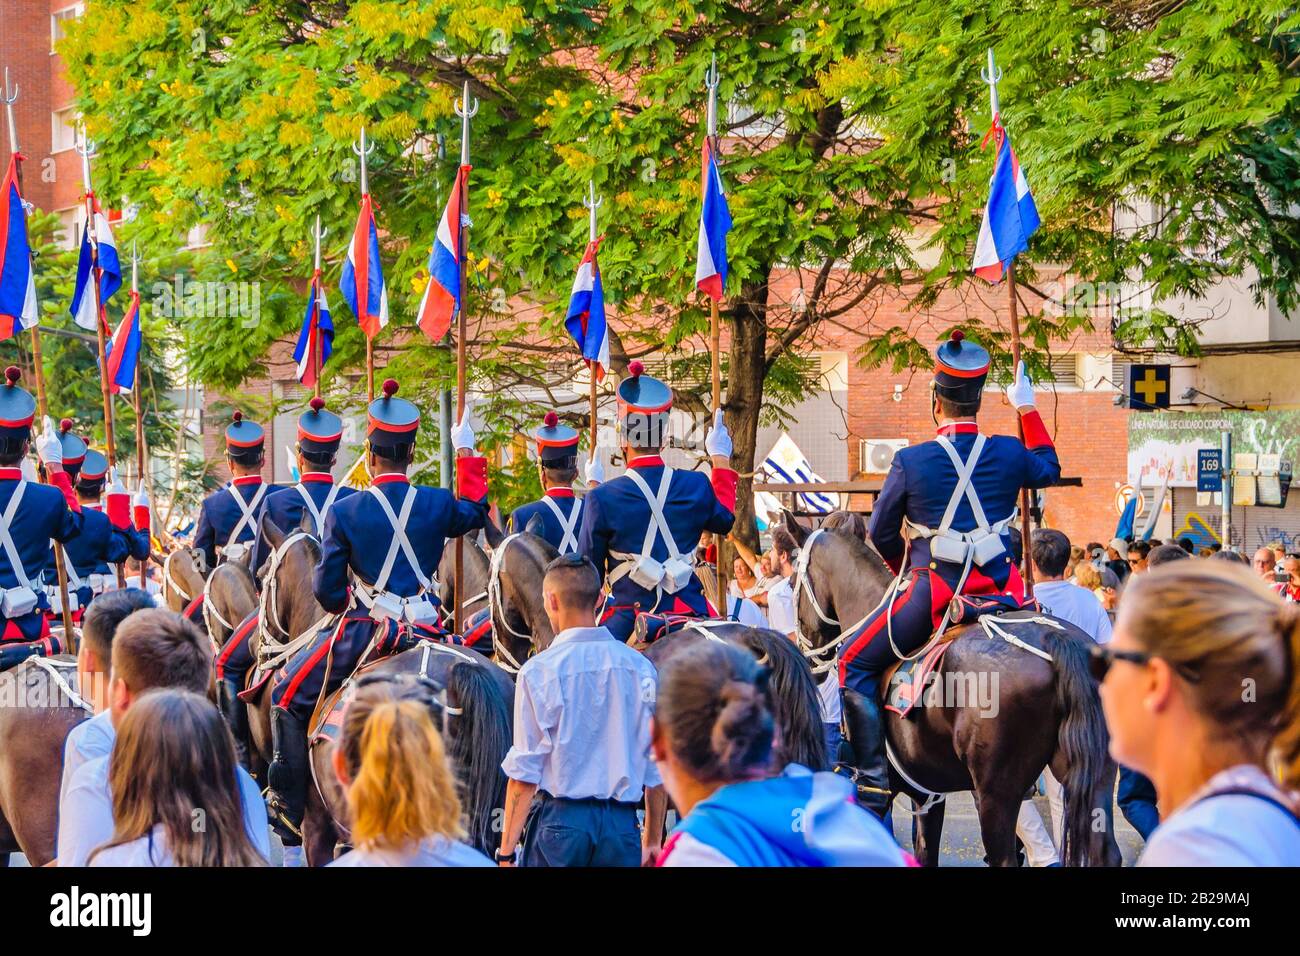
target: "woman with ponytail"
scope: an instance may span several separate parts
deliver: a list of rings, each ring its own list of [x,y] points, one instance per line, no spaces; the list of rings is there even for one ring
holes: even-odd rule
[[[1092,650],[1111,739],[1111,752],[1117,761],[1150,777],[1155,785],[1162,822],[1150,836],[1139,866],[1300,866],[1300,821],[1296,816],[1300,786],[1300,608],[1285,604],[1245,566],[1215,561],[1181,561],[1136,576],[1127,589],[1110,645]]]
[[[343,714],[341,738],[334,752],[334,769],[346,793],[353,850],[334,861],[333,866],[447,867],[492,866],[488,858],[462,841],[465,835],[460,801],[441,737],[433,721],[431,691],[425,682],[405,676],[361,682]]]
[[[652,731],[652,750],[668,792],[682,818],[657,861],[661,866],[904,866],[907,858],[874,815],[855,805],[850,782],[832,773],[814,773],[793,763],[774,777],[774,724],[766,674],[751,654],[719,642],[705,641],[670,658],[660,672],[658,697]]]

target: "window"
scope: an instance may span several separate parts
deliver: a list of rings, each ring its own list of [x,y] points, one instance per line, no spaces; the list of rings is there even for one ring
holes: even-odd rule
[[[52,112],[52,143],[51,152],[56,153],[72,149],[77,145],[77,128],[80,118],[74,107]]]
[[[66,22],[79,18],[84,10],[84,5],[79,3],[55,12],[51,14],[51,53],[57,53],[56,45],[66,34]]]
[[[60,247],[66,249],[73,249],[78,247],[85,220],[85,209],[83,205],[78,205],[56,211],[60,222],[55,239]]]
[[[1049,358],[1052,382],[1058,387],[1069,388],[1076,388],[1080,387],[1079,376],[1079,356],[1074,353],[1060,355],[1054,355]]]

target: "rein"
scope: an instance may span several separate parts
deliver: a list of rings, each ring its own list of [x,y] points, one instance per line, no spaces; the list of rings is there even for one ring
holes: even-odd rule
[[[193,599],[193,595],[188,593],[173,579],[171,571],[171,562],[178,552],[174,549],[165,556],[163,563],[163,598],[165,603],[169,595],[169,591],[173,591],[182,598],[184,605],[188,605]]]
[[[263,670],[279,666],[312,640],[317,633],[326,626],[335,615],[328,612],[297,636],[290,635],[279,622],[278,591],[278,571],[290,547],[303,539],[315,540],[314,536],[304,531],[296,531],[288,537],[271,553],[266,574],[266,585],[262,597],[263,608],[259,618],[258,668]],[[271,633],[271,626],[280,634]]]
[[[515,638],[531,642],[531,635],[519,633],[510,626],[506,614],[501,592],[501,573],[506,551],[511,542],[518,537],[520,533],[512,533],[504,538],[500,544],[493,550],[490,564],[487,588],[488,604],[493,623],[492,632],[493,650],[501,667],[513,676],[518,674],[523,665],[513,655],[506,644],[498,635],[496,620],[499,618],[502,627]]]

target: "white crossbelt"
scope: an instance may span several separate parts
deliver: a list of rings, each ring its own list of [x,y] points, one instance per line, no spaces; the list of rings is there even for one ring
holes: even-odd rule
[[[663,509],[668,495],[673,469],[664,465],[658,493],[652,493],[647,483],[633,468],[624,473],[639,489],[649,506],[651,514],[640,555],[625,552],[611,551],[612,556],[620,559],[621,563],[609,574],[609,581],[611,585],[631,573],[642,562],[653,562],[652,551],[657,536],[663,538],[670,562],[679,562],[689,568],[694,566],[693,558],[687,559],[680,553],[666,520]],[[656,608],[663,589],[662,579],[656,588]]]
[[[265,493],[267,485],[259,484],[258,488],[251,501],[246,502],[235,484],[231,483],[226,489],[238,505],[242,515],[227,540],[225,549],[229,549],[238,542],[238,538],[246,527],[251,531],[255,529],[255,512]]]
[[[316,536],[319,537],[323,532],[324,521],[342,486],[338,484],[333,484],[322,506],[318,509],[314,501],[307,490],[304,484],[300,482],[295,487],[303,499],[305,506],[312,515],[315,525]]]
[[[968,458],[964,463],[952,442],[944,435],[937,436],[936,441],[948,455],[956,471],[958,480],[955,486],[938,529],[933,529],[908,520],[908,525],[916,536],[924,538],[950,538],[969,545],[989,535],[1001,535],[1016,516],[1016,511],[990,525],[972,481],[974,471],[986,443],[986,436],[978,434]],[[963,497],[969,502],[976,525],[970,532],[955,532],[951,527]]]
[[[10,529],[28,484],[27,479],[20,479],[4,512],[0,517],[0,543],[16,580],[21,587],[30,588],[31,584],[25,573],[21,558],[10,533]]]
[[[378,502],[392,528],[392,538],[383,564],[374,584],[368,585],[359,580],[356,593],[361,603],[371,610],[373,616],[401,618],[416,622],[436,617],[436,609],[425,595],[434,583],[424,573],[406,532],[406,526],[417,497],[418,488],[409,484],[399,512],[395,513],[379,487],[372,485],[369,490]],[[419,584],[419,591],[413,597],[389,593],[387,587],[399,549],[403,553]]]
[[[573,553],[577,551],[577,542],[575,531],[581,513],[582,501],[576,498],[570,514],[566,517],[560,507],[550,496],[544,495],[541,500],[548,506],[560,524],[563,532],[559,548],[560,554]]]

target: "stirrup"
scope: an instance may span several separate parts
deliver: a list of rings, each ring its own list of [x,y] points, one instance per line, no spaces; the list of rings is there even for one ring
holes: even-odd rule
[[[290,836],[302,841],[302,831],[300,825],[296,825],[286,814],[287,807],[284,806],[283,799],[273,791],[268,790],[267,795],[268,822],[272,828],[283,837],[286,831]]]

